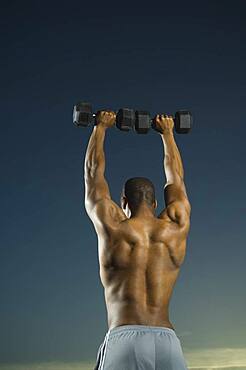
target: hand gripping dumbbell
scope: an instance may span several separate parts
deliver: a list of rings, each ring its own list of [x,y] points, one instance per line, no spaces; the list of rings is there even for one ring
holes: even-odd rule
[[[79,102],[74,106],[73,115],[73,123],[78,127],[85,127],[93,125],[91,124],[96,124],[96,119],[95,121],[96,114],[93,113],[92,109],[92,105],[89,103],[83,102]],[[116,127],[123,131],[128,131],[132,129],[134,125],[135,121],[135,112],[133,109],[123,108],[117,112],[116,117]]]
[[[160,132],[157,128],[155,124],[155,120],[150,118],[149,111],[135,110],[127,108],[122,108],[117,112],[116,119],[116,125],[120,130],[124,131],[128,131],[133,128],[137,133],[142,134],[146,134],[151,127],[156,131]],[[85,127],[89,126],[94,123],[95,125],[95,120],[96,114],[93,114],[92,110],[92,106],[90,103],[80,102],[74,106],[73,117],[73,121],[76,126],[81,127],[79,126]],[[174,125],[176,133],[187,133],[191,130],[192,124],[192,116],[190,112],[184,110],[176,112],[174,120]]]
[[[144,133],[142,134],[148,133],[149,129],[152,128],[157,131],[161,133],[161,132],[157,127],[155,121],[155,119],[151,119],[148,111],[143,111],[137,110],[135,113],[135,130],[139,133]],[[176,132],[180,134],[184,134],[190,132],[192,126],[193,120],[192,116],[190,112],[185,110],[180,110],[175,113],[174,122],[174,127]]]

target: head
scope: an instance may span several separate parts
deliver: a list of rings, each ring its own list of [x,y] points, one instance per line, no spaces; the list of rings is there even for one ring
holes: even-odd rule
[[[155,210],[157,207],[157,201],[155,198],[155,191],[153,183],[149,179],[142,177],[135,177],[127,180],[124,185],[122,190],[121,199],[121,207],[124,212],[128,218],[132,215],[139,211],[144,209],[147,213],[154,214]]]

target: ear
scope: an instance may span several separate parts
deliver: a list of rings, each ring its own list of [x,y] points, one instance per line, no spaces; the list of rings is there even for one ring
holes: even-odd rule
[[[121,199],[121,205],[123,209],[125,209],[127,204],[127,198],[124,196],[122,196]]]

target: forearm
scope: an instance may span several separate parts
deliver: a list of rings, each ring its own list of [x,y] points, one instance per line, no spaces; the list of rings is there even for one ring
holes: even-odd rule
[[[97,174],[103,176],[104,176],[105,168],[105,157],[104,150],[105,128],[99,125],[95,125],[97,126],[94,126],[93,131],[89,140],[86,153],[84,167],[85,175],[87,175],[87,173],[90,177],[94,177],[96,173]]]
[[[161,135],[164,146],[164,168],[167,180],[167,182],[173,183],[175,180],[178,174],[181,178],[183,181],[184,175],[184,171],[182,162],[180,154],[174,138],[173,131],[172,131],[162,134]]]

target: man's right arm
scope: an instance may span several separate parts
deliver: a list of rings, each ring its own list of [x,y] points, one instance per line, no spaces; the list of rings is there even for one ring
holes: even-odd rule
[[[190,203],[188,199],[184,182],[184,171],[180,154],[174,139],[173,129],[165,130],[161,135],[164,146],[164,169],[166,176],[167,182],[164,188],[164,193],[166,208],[159,216],[159,218],[163,218],[167,216],[183,230],[185,234],[188,234],[190,223],[190,216],[191,208]]]

